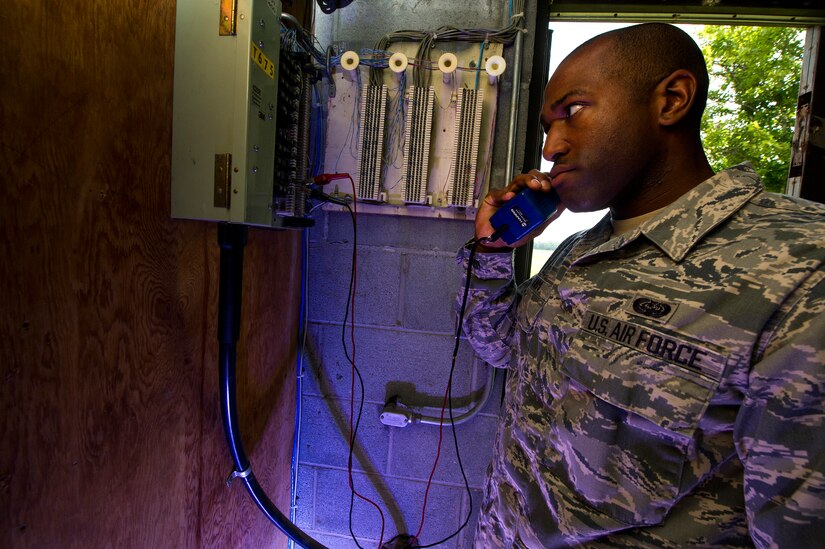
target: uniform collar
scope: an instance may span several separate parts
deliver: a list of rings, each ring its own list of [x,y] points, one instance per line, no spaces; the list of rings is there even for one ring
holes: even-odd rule
[[[760,180],[750,164],[742,164],[719,173],[695,187],[677,200],[667,209],[659,215],[640,226],[641,232],[661,249],[673,260],[677,262],[681,261],[693,247],[713,229],[728,219],[754,196],[764,189]]]
[[[744,163],[720,172],[687,192],[657,215],[643,223],[634,230],[605,241],[582,256],[576,262],[595,255],[616,250],[635,240],[642,234],[655,244],[674,261],[680,262],[696,244],[713,229],[728,219],[754,196],[764,190],[761,181],[749,163]],[[608,226],[601,223],[592,230],[604,239],[609,238]]]

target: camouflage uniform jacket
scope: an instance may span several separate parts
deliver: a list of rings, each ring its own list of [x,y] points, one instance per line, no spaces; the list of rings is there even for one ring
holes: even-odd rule
[[[682,547],[695,546],[822,547],[825,537],[825,208],[813,203],[765,192],[755,172],[744,164],[717,174],[635,229],[611,239],[610,218],[562,243],[537,276],[514,288],[510,253],[477,254],[464,330],[479,356],[495,367],[510,367],[503,414],[476,534],[475,547]],[[469,254],[465,248],[459,254],[465,265]]]

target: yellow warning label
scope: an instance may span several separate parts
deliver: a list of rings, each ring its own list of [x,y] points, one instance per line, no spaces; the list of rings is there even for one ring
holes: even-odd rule
[[[270,78],[274,79],[275,75],[275,65],[253,42],[251,45],[251,58]]]

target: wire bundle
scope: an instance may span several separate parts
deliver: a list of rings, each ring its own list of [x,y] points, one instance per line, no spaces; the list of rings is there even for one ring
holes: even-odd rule
[[[428,54],[437,41],[446,42],[463,42],[512,44],[518,32],[523,32],[524,16],[524,0],[510,0],[510,21],[506,27],[499,29],[487,29],[483,28],[465,29],[449,26],[442,26],[433,31],[409,30],[401,30],[390,33],[381,38],[376,44],[373,51],[385,53],[385,60],[389,58],[390,53],[386,51],[390,44],[394,42],[420,42],[415,58],[413,73],[413,86],[425,86],[429,83],[429,73],[421,73],[421,68],[432,70],[433,64]],[[378,70],[386,68],[386,61],[382,64],[370,68],[370,85],[380,85],[381,76]],[[483,70],[479,64],[477,70]]]

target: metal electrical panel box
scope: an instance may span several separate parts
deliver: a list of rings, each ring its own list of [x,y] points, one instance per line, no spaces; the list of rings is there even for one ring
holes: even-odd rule
[[[225,221],[265,226],[273,226],[272,212],[280,31],[281,2],[277,0],[178,0],[177,9],[174,81],[171,214],[176,218]]]

